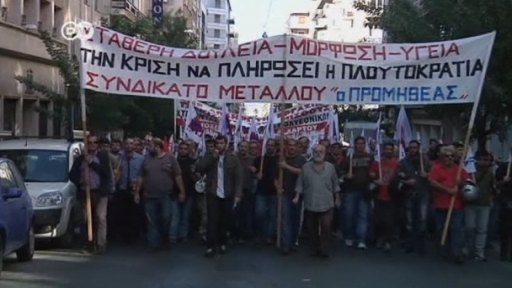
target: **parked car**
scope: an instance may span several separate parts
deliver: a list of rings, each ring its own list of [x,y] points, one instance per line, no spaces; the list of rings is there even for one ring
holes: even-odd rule
[[[0,142],[0,157],[11,159],[19,169],[32,200],[34,211],[34,227],[36,239],[46,239],[57,240],[61,246],[71,246],[74,240],[76,221],[75,213],[79,212],[76,208],[76,187],[68,180],[68,172],[71,168],[74,160],[81,152],[81,142],[70,142],[64,139],[48,139],[26,138],[5,140]]]
[[[0,158],[0,274],[3,268],[3,257],[14,252],[15,252],[19,261],[29,261],[33,258],[34,250],[33,210],[31,199],[24,184],[22,176],[12,161],[6,159]]]

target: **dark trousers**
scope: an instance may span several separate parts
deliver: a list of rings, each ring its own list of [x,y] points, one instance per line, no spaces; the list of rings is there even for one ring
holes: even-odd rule
[[[132,242],[137,240],[141,234],[142,228],[140,210],[137,204],[133,200],[132,194],[126,191],[119,191],[112,196],[109,202],[108,217],[109,239],[114,240],[119,240],[123,242]]]
[[[375,209],[374,213],[375,217],[375,226],[377,238],[386,242],[391,243],[394,237],[395,227],[395,206],[393,201],[389,201],[375,200]]]
[[[206,199],[207,203],[207,249],[214,249],[223,245],[227,245],[227,233],[232,210],[232,201],[228,199],[224,199],[220,198],[215,195],[208,194]]]
[[[314,253],[328,254],[331,231],[333,216],[333,211],[334,210],[330,209],[324,212],[320,212],[304,211],[304,219],[307,231],[310,241],[311,248]]]
[[[244,195],[236,210],[234,212],[235,214],[233,226],[232,233],[234,237],[240,239],[251,240],[254,236],[254,229],[255,199],[255,194],[251,193],[252,192],[244,189]]]
[[[507,208],[504,204],[500,208],[499,227],[500,225],[500,258],[505,261],[512,261],[512,206]]]

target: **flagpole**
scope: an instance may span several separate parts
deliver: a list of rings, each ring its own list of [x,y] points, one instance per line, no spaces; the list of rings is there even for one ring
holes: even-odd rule
[[[91,202],[90,179],[90,172],[88,160],[89,153],[88,149],[89,147],[87,131],[86,110],[86,103],[85,88],[82,81],[83,73],[83,61],[81,51],[81,41],[78,50],[79,67],[80,83],[80,90],[81,112],[82,130],[84,142],[84,149],[83,153],[84,159],[84,172],[85,182],[84,180],[85,188],[86,211],[87,223],[87,231],[88,241],[93,242],[92,212]]]
[[[506,177],[510,177],[512,165],[512,151],[509,151],[508,160],[507,170],[506,173]]]
[[[487,62],[482,72],[482,78],[480,82],[478,93],[473,105],[467,130],[464,142],[464,152],[460,160],[456,178],[456,184],[458,185],[460,181],[463,167],[464,167],[464,160],[468,151],[470,138],[476,117],[483,87],[488,66]],[[449,227],[453,211],[456,198],[456,194],[451,196],[450,204],[444,226],[441,241],[441,246],[445,246]],[[493,45],[489,45],[486,59],[490,59],[491,54]],[[491,43],[494,43],[495,33],[493,33],[492,39]]]
[[[420,144],[419,149],[420,165],[420,169],[422,173],[425,173],[424,162],[422,149],[421,144],[420,134],[421,133],[417,132],[417,140]]]
[[[278,201],[277,222],[277,242],[277,248],[281,248],[282,218],[282,211],[283,209],[282,204],[283,192],[284,172],[282,166],[279,167],[278,184],[279,188],[277,192]],[[284,132],[285,124],[284,126],[285,118],[284,110],[285,102],[284,96],[282,99],[280,115],[280,124],[279,128],[280,136],[280,150],[279,163],[285,161],[284,152],[284,140],[285,135]],[[287,40],[287,35],[283,34],[285,48],[283,57],[285,64],[288,58],[287,55],[288,51],[287,50],[288,45]],[[286,87],[286,72],[283,81],[283,87],[287,88]]]

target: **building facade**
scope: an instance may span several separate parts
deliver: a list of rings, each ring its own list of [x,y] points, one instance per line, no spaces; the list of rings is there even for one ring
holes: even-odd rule
[[[164,13],[169,14],[167,13],[173,14],[178,13],[182,15],[187,21],[187,32],[188,32],[196,36],[198,40],[198,48],[202,48],[204,41],[204,30],[205,28],[203,18],[207,16],[203,12],[205,9],[203,4],[201,0],[163,0],[164,8]]]
[[[39,36],[38,29],[50,32],[56,42],[69,47],[69,51],[74,51],[74,43],[64,40],[61,29],[66,22],[86,21],[95,24],[108,24],[109,15],[123,15],[129,19],[133,20],[145,14],[151,13],[152,0],[4,0],[0,0],[0,68],[0,124],[0,136],[56,136],[63,135],[63,125],[44,114],[38,111],[47,109],[51,112],[54,108],[54,103],[43,95],[29,89],[24,85],[15,80],[16,76],[27,76],[60,94],[66,94],[66,86],[57,67],[53,65],[52,60]]]
[[[310,12],[294,12],[290,14],[290,15],[287,22],[288,34],[292,35],[305,37],[309,37],[311,32],[311,22]]]
[[[223,49],[231,45],[233,35],[231,25],[234,25],[234,20],[231,15],[232,8],[231,5],[230,0],[203,0],[206,7],[206,30],[205,43],[204,47],[207,49]]]

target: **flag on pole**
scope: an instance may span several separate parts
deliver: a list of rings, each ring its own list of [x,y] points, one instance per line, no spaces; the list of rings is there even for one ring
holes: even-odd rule
[[[353,158],[354,150],[355,146],[354,148],[354,135],[353,130],[351,130],[350,135],[350,141],[349,145],[348,154],[350,158]]]
[[[218,128],[218,132],[220,135],[224,135],[228,137],[228,140],[230,140],[231,132],[231,130],[229,118],[229,110],[226,102],[223,104],[222,115],[219,124]]]
[[[274,105],[272,103],[270,110],[270,112],[268,118],[267,125],[266,125],[263,137],[262,154],[262,156],[266,154],[266,143],[268,139],[272,139],[275,137],[274,126],[274,121],[276,117],[275,113],[276,114]]]
[[[376,135],[376,141],[375,145],[376,149],[375,157],[375,161],[380,161],[381,159],[381,145],[382,143],[380,127],[381,123],[381,118],[382,114],[380,113],[379,112],[379,117],[377,122]]]
[[[238,112],[237,123],[236,121],[234,136],[234,148],[235,152],[238,152],[238,146],[242,139],[243,139],[242,136],[242,114],[243,112],[241,107]]]
[[[396,123],[396,127],[395,131],[394,140],[398,140],[399,150],[399,159],[401,160],[406,157],[405,149],[406,145],[412,140],[412,135],[410,123],[406,112],[404,106],[402,106],[399,113]]]
[[[193,102],[189,102],[189,106],[185,125],[184,134],[186,138],[190,139],[195,142],[198,143],[201,141],[201,137],[203,133],[203,128],[200,120],[197,114],[195,107],[195,103]]]
[[[464,162],[464,168],[467,173],[471,174],[476,173],[476,160],[473,152],[471,146],[469,146],[468,149]]]
[[[249,130],[249,141],[257,141],[261,138],[260,137],[258,129],[256,122],[256,116],[251,119],[251,122]]]

